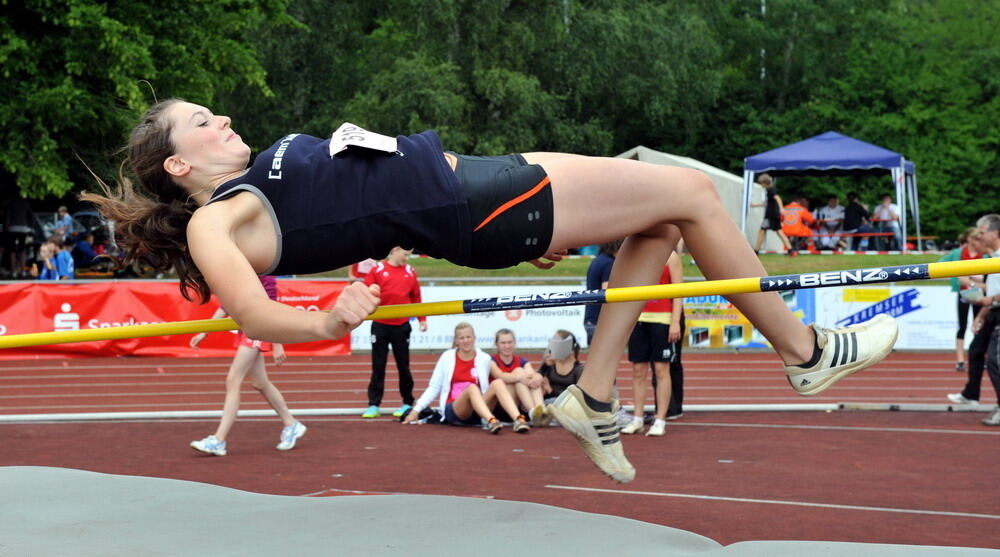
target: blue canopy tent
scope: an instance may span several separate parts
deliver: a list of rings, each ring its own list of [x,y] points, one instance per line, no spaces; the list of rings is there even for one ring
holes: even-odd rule
[[[742,216],[740,224],[745,235],[749,236],[747,220],[755,178],[758,174],[766,172],[774,176],[805,175],[856,175],[889,174],[893,180],[896,201],[900,208],[900,225],[905,239],[907,227],[907,205],[913,215],[918,242],[921,250],[919,211],[915,165],[900,154],[878,146],[843,135],[832,130],[808,139],[745,158]]]

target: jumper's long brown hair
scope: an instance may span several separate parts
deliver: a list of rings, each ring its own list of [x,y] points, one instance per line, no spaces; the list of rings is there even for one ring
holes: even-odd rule
[[[116,185],[110,186],[102,180],[97,180],[101,193],[86,192],[80,195],[81,200],[92,203],[105,218],[115,222],[116,243],[126,252],[122,265],[136,265],[141,260],[161,271],[175,270],[180,280],[181,295],[192,301],[192,289],[202,304],[210,298],[210,289],[189,254],[186,233],[187,224],[198,205],[188,198],[185,191],[173,181],[163,167],[163,161],[176,152],[170,138],[171,125],[164,112],[171,106],[183,100],[174,98],[158,102],[146,111],[141,121],[133,130],[127,144],[122,150],[126,155]]]

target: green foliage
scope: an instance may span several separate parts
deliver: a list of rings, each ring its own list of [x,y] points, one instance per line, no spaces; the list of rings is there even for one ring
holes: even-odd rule
[[[122,142],[137,114],[152,100],[146,79],[161,97],[180,96],[233,116],[235,128],[258,150],[292,130],[323,136],[346,120],[388,134],[437,129],[449,149],[478,154],[542,150],[611,155],[639,144],[694,157],[738,173],[744,157],[832,129],[898,151],[917,163],[924,233],[950,235],[982,213],[996,209],[1000,63],[1000,3],[965,0],[705,0],[553,0],[541,3],[512,0],[223,0],[194,2],[108,3],[93,0],[0,0],[0,68],[6,86],[0,92],[0,167],[27,196],[61,195],[88,181],[77,154],[104,176],[113,176],[117,161],[109,154]],[[890,188],[888,177],[786,179],[782,184],[815,197],[857,189],[868,203]]]
[[[175,3],[171,2],[124,2],[108,3],[91,0],[31,0],[22,3],[5,1],[0,23],[0,60],[5,84],[0,93],[0,170],[12,176],[22,194],[29,197],[59,196],[87,180],[83,166],[74,159],[77,155],[103,174],[109,175],[114,165],[108,155],[124,140],[130,124],[150,101],[149,83],[163,96],[184,96],[193,101],[210,103],[219,92],[243,85],[267,91],[264,68],[257,62],[257,52],[246,36],[266,18],[280,20],[285,6],[284,0]]]

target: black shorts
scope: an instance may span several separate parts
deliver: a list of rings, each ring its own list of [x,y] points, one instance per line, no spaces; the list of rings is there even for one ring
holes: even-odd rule
[[[481,425],[481,418],[473,411],[469,417],[464,419],[461,418],[456,415],[453,408],[453,403],[447,403],[444,409],[444,420],[448,425],[463,426],[476,426]]]
[[[780,219],[776,218],[771,218],[765,217],[762,222],[760,229],[765,230],[770,230],[778,232],[782,231],[781,230],[781,226]]]
[[[669,326],[661,323],[654,323],[638,322],[633,330],[628,343],[628,358],[631,363],[670,362],[673,358],[673,346],[668,340]]]
[[[451,152],[458,160],[455,172],[465,191],[471,218],[471,254],[466,266],[483,269],[507,268],[543,256],[548,250],[553,230],[553,204],[551,187],[544,169],[538,165],[529,165],[520,154],[489,157],[459,155]]]

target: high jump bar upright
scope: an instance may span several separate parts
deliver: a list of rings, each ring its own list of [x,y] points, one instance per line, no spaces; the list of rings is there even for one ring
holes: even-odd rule
[[[934,279],[996,273],[1000,273],[1000,258],[870,268],[660,285],[629,287],[541,294],[536,294],[384,306],[378,308],[368,319],[384,319],[483,312],[589,304],[645,301],[659,299],[793,290],[837,286],[852,286],[901,281]],[[0,349],[32,346],[225,331],[239,329],[239,325],[230,318],[103,328],[0,336]]]

